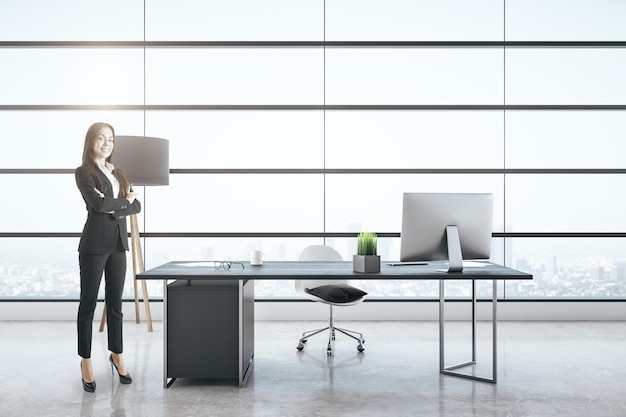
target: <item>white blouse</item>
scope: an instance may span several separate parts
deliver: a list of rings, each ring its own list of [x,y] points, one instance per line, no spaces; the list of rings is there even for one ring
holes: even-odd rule
[[[120,189],[119,183],[117,179],[113,174],[114,165],[107,162],[106,165],[97,164],[100,169],[105,175],[109,180],[112,186],[113,194],[114,198],[118,198]],[[104,190],[100,190],[101,192]]]

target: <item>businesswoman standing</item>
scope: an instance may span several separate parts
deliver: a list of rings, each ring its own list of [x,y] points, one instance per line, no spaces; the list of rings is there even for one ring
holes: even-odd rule
[[[125,366],[122,354],[123,350],[122,329],[122,296],[126,272],[126,254],[128,243],[126,219],[127,215],[140,212],[141,206],[123,171],[114,167],[111,161],[115,145],[115,132],[111,125],[104,123],[93,123],[86,133],[82,158],[82,165],[75,170],[75,179],[87,209],[87,219],[82,232],[79,245],[80,285],[80,301],[77,320],[78,342],[78,353],[81,358],[81,368],[83,388],[88,392],[94,392],[96,387],[91,358],[92,333],[94,312],[96,306],[99,287],[103,273],[105,278],[105,295],[108,343],[108,349],[112,352],[109,357],[112,369],[117,371],[121,384],[132,384],[132,379]]]

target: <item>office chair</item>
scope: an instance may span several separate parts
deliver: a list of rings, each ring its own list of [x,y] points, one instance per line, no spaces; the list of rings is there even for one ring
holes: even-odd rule
[[[335,339],[335,335],[336,331],[346,335],[356,340],[358,344],[357,348],[359,352],[363,352],[365,341],[361,333],[350,330],[334,326],[333,306],[350,306],[358,304],[364,300],[366,293],[349,285],[347,280],[295,280],[295,288],[297,293],[317,302],[328,304],[330,307],[329,324],[324,328],[303,332],[296,349],[302,351],[308,338],[325,331],[329,329],[329,337],[327,351],[328,356],[333,355],[333,347],[332,343]],[[343,260],[339,252],[329,246],[321,245],[314,245],[305,248],[302,252],[299,259],[301,261],[341,261]]]

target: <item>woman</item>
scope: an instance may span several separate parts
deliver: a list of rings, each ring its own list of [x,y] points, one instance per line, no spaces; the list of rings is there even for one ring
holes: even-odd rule
[[[111,367],[116,369],[121,383],[126,384],[132,383],[132,378],[126,369],[122,355],[123,350],[122,333],[122,296],[126,272],[126,253],[128,246],[126,215],[140,212],[141,206],[123,171],[115,169],[111,161],[115,144],[115,134],[112,126],[105,123],[93,123],[86,133],[82,158],[82,165],[75,170],[76,183],[86,204],[87,218],[79,243],[80,284],[80,301],[77,320],[78,340],[78,353],[81,358],[81,368],[83,387],[86,392],[94,392],[96,387],[91,358],[92,328],[98,292],[103,272],[105,277],[105,297],[109,356]]]

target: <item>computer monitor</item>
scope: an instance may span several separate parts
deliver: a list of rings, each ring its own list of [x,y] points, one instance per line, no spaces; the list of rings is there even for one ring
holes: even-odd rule
[[[403,202],[400,261],[404,262],[449,260],[449,272],[463,271],[463,260],[480,259],[489,259],[491,250],[493,207],[493,194],[483,193],[404,193]]]

